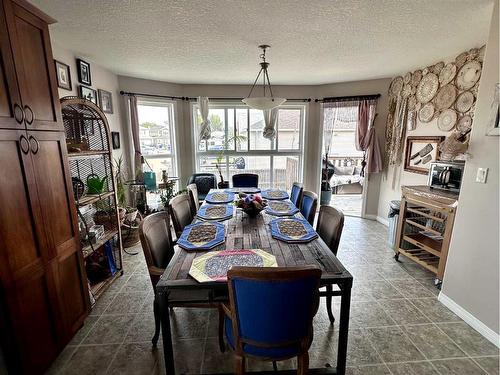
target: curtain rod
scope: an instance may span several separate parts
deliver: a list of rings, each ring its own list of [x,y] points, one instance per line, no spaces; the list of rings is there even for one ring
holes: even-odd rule
[[[162,95],[150,94],[130,92],[120,91],[120,94],[124,96],[140,96],[145,97],[164,98],[172,100],[193,101],[197,101],[197,98],[193,97],[175,96]],[[209,100],[220,101],[227,101],[236,100],[240,101],[245,98],[225,97],[209,97]],[[294,98],[290,99],[286,99],[288,101],[311,102],[313,100],[310,98]]]
[[[330,97],[326,97],[322,99],[316,99],[315,102],[330,102],[343,101],[364,100],[378,99],[381,95],[382,94],[375,94],[371,95],[362,95],[348,96]]]

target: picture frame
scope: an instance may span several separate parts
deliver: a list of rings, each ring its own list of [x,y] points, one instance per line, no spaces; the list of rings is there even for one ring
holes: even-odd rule
[[[104,113],[113,114],[113,110],[112,93],[108,91],[100,89],[98,89],[99,106],[102,110]]]
[[[440,156],[439,145],[446,138],[443,136],[408,136],[406,142],[406,148],[405,155],[404,170],[409,172],[421,174],[428,174],[432,162],[439,160]]]
[[[489,115],[487,135],[492,136],[500,136],[500,83],[495,84],[495,90],[494,95],[490,109],[490,113]]]
[[[90,64],[87,62],[81,59],[77,59],[76,61],[77,65],[78,81],[83,84],[86,85],[90,86],[92,84],[91,81],[91,75]]]
[[[111,132],[112,146],[113,149],[120,149],[120,136],[119,132]]]
[[[97,105],[97,100],[98,102],[97,96],[97,92],[96,90],[86,86],[82,85],[79,86],[79,91],[80,97],[88,100],[92,102]]]
[[[72,86],[70,70],[70,66],[57,60],[54,60],[54,63],[56,71],[56,75],[57,83],[58,87],[66,90],[71,91],[72,90]]]

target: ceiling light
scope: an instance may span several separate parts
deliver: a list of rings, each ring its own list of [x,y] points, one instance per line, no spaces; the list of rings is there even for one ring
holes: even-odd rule
[[[260,110],[268,110],[276,107],[284,103],[287,100],[284,98],[275,98],[273,95],[272,89],[267,70],[270,64],[265,60],[266,49],[271,47],[268,45],[260,45],[259,48],[261,48],[263,52],[259,57],[263,60],[260,64],[261,68],[253,84],[248,96],[241,101],[249,106],[249,107]],[[262,74],[263,84],[263,97],[250,97],[258,81],[261,74]],[[270,96],[266,96],[266,86],[267,86]]]

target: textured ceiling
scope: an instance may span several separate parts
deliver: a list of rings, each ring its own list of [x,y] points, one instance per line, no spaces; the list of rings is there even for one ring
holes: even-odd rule
[[[58,21],[50,30],[56,44],[72,50],[118,74],[181,83],[252,83],[258,69],[259,44],[266,43],[272,46],[268,53],[270,77],[273,84],[316,84],[387,77],[452,56],[466,49],[483,44],[487,38],[493,0],[229,0],[141,1],[137,0],[32,0],[32,2]]]

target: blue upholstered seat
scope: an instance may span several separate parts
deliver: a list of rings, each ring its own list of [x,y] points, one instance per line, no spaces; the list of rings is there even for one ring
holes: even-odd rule
[[[217,189],[217,179],[215,175],[210,173],[198,173],[192,175],[189,179],[187,185],[192,184],[192,183],[196,184],[198,193],[198,198],[203,201],[210,190],[211,189]]]
[[[300,203],[301,203],[303,189],[302,184],[297,183],[293,183],[291,190],[290,197],[290,199],[294,205],[298,208],[300,207]]]
[[[301,213],[306,220],[312,225],[313,225],[317,206],[317,195],[314,193],[306,191],[304,191],[302,196],[302,200],[300,209]]]
[[[259,177],[257,174],[245,173],[241,173],[243,174],[236,174],[232,176],[232,179],[233,187],[258,187],[258,183]]]

